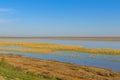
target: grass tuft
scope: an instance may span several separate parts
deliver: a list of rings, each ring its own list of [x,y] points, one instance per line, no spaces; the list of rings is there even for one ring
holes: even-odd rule
[[[47,75],[45,76],[36,74],[36,73],[31,71],[27,71],[27,72],[21,69],[22,68],[15,67],[8,63],[4,57],[0,60],[0,75],[6,78],[6,80],[10,80],[13,79],[13,80],[17,79],[22,80],[58,80],[58,77],[56,77],[51,75]],[[63,80],[62,77],[61,80]]]

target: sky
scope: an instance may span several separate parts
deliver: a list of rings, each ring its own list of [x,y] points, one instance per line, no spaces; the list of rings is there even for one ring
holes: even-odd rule
[[[78,36],[82,37],[87,36],[87,37],[94,36],[120,36],[120,0],[0,0],[0,36]]]

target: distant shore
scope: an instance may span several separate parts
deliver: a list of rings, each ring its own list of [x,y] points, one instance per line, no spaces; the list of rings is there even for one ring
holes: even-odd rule
[[[86,40],[93,41],[120,41],[120,37],[8,37],[4,36],[6,37],[2,36],[1,35],[0,39],[44,39],[57,40],[84,40],[88,41]]]

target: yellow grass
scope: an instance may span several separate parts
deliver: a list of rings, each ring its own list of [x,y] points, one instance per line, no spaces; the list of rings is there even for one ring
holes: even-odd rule
[[[58,62],[56,61],[44,60],[32,58],[26,58],[18,55],[4,54],[0,54],[0,75],[4,77],[5,78],[9,78],[6,80],[13,80],[13,78],[20,78],[18,79],[14,79],[17,80],[46,80],[46,79],[40,79],[41,76],[42,78],[42,76],[48,80],[52,80],[50,79],[52,78],[56,78],[58,79],[51,79],[53,80],[120,80],[120,73],[118,72],[114,72],[110,70],[100,68],[84,66],[80,66],[71,64]],[[33,78],[31,77],[35,77],[39,78],[39,79]],[[31,73],[33,74],[28,74]]]
[[[90,48],[85,48],[82,46],[71,46],[65,45],[51,44],[45,43],[31,42],[0,42],[0,46],[19,46],[24,48],[17,49],[13,48],[15,49],[7,48],[0,48],[0,50],[4,51],[15,52],[21,52],[36,53],[50,53],[56,51],[70,51],[79,52],[88,53],[97,54],[101,54],[116,55],[120,55],[120,50],[108,49],[104,49]]]

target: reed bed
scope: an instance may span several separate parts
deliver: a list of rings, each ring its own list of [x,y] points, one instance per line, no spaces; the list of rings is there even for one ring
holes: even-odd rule
[[[111,49],[107,49],[93,48],[86,48],[82,46],[78,46],[66,45],[52,44],[45,43],[31,42],[0,42],[0,46],[17,46],[24,47],[20,49],[17,49],[13,48],[15,49],[7,48],[0,48],[1,51],[17,52],[21,52],[36,53],[51,53],[57,51],[69,51],[78,52],[87,53],[96,54],[100,54],[115,55],[120,55],[120,50]]]

